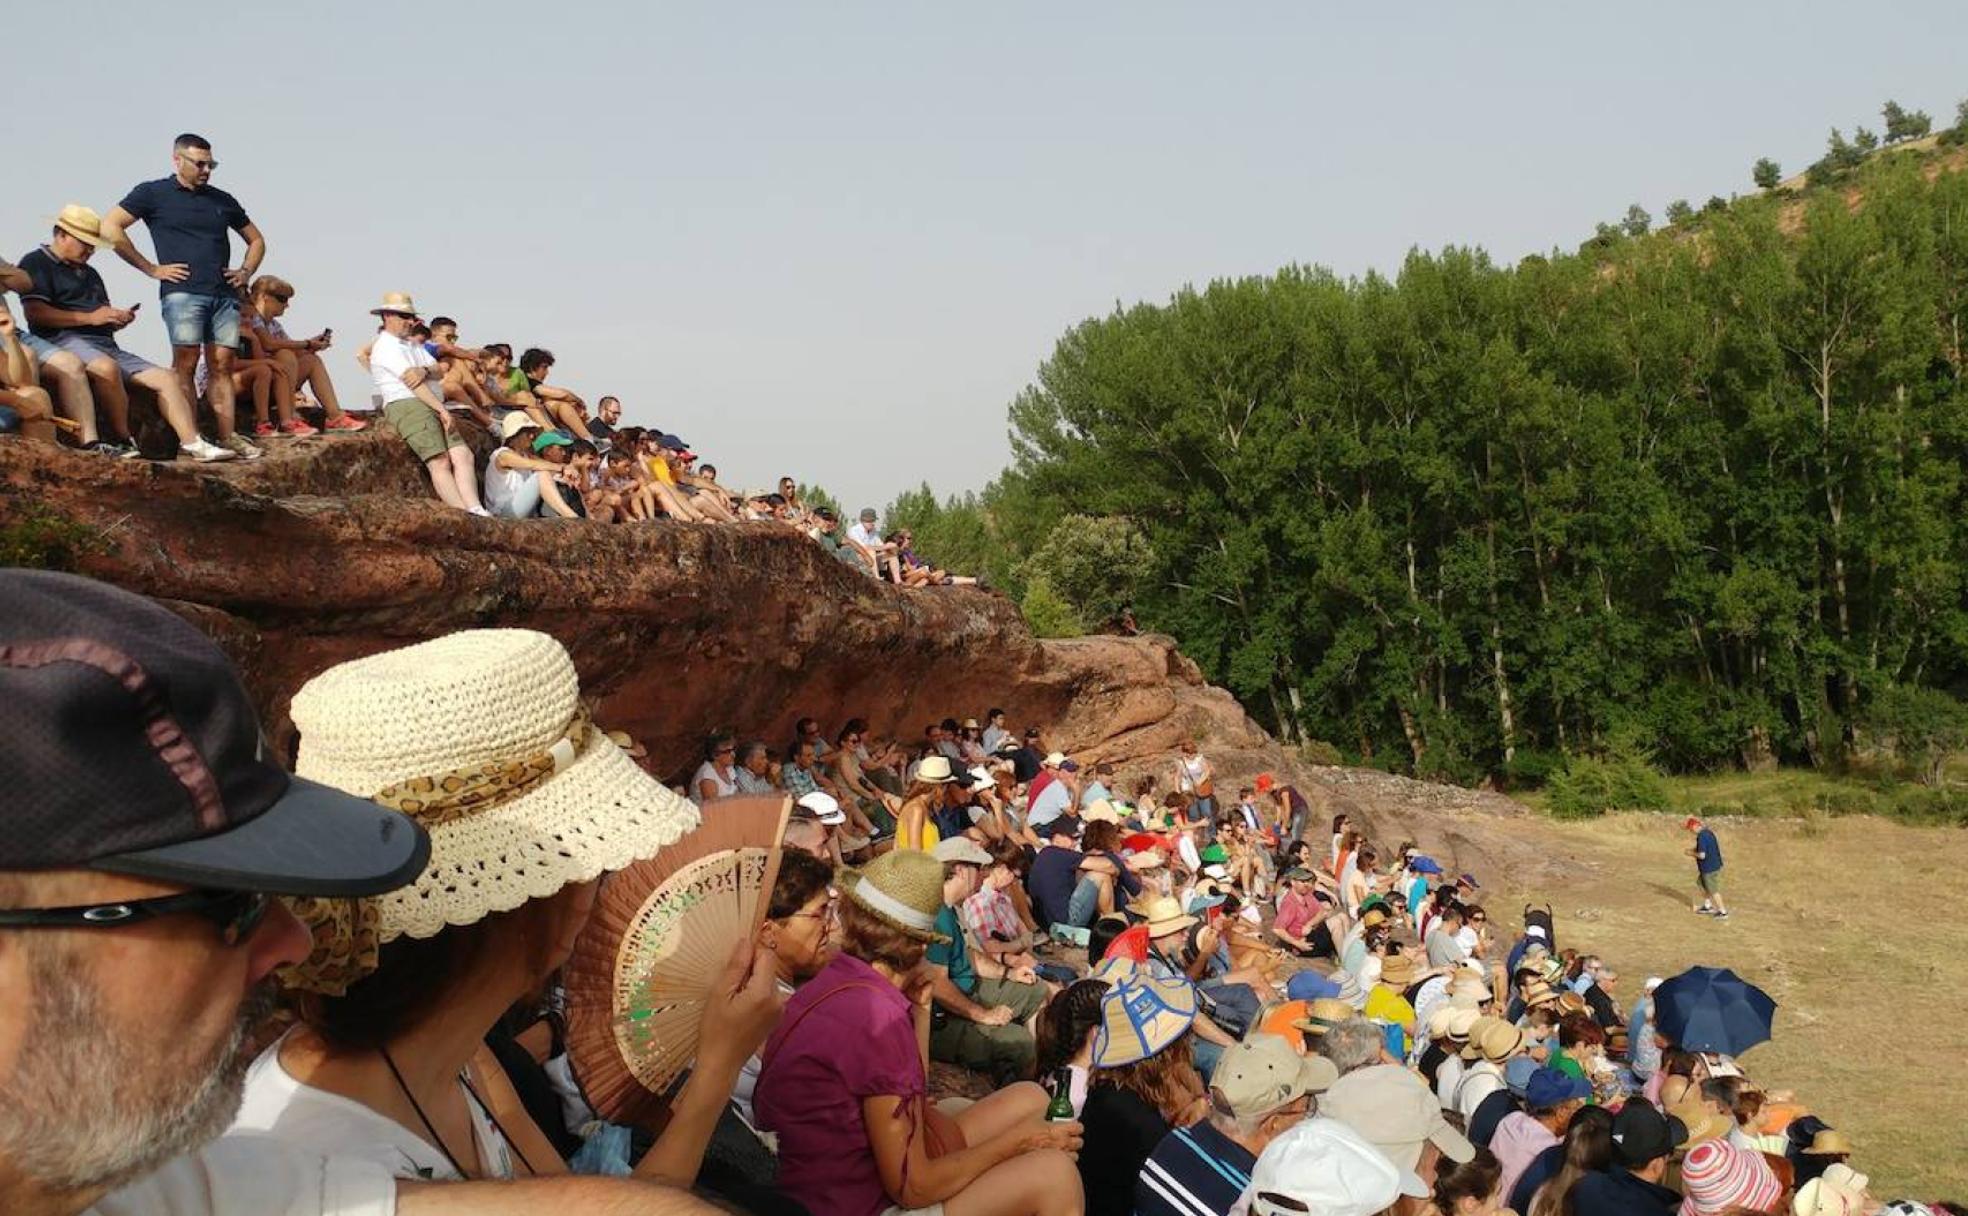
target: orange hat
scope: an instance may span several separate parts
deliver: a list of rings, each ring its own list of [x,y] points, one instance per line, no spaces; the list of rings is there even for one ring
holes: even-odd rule
[[[1275,778],[1270,772],[1258,774],[1255,780],[1254,785],[1256,792],[1261,794],[1270,792],[1275,784]]]

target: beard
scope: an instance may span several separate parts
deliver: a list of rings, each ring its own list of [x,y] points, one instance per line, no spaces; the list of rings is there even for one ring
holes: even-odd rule
[[[116,1188],[218,1137],[237,1115],[248,1063],[248,1035],[273,1010],[278,990],[272,980],[263,981],[243,1003],[229,1032],[207,1052],[191,1060],[143,1049],[110,1020],[97,988],[79,973],[78,961],[37,944],[31,948],[33,995],[27,1011],[27,1029],[13,1074],[0,1082],[0,1160],[50,1194]]]

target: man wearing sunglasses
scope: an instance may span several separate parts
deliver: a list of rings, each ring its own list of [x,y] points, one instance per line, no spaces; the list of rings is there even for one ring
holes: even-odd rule
[[[66,574],[0,569],[0,920],[0,1211],[10,1216],[417,1216],[575,1210],[598,1213],[711,1211],[682,1193],[628,1179],[551,1178],[518,1183],[398,1184],[374,1163],[320,1158],[268,1138],[220,1136],[235,1116],[250,1052],[248,1034],[271,1004],[273,971],[308,955],[308,931],[273,895],[360,897],[409,883],[428,860],[428,841],[413,821],[341,792],[288,776],[266,756],[253,708],[223,653],[193,627],[149,600]]]

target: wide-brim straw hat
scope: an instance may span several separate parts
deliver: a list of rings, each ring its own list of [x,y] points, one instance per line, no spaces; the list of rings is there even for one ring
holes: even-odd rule
[[[1296,1028],[1314,1036],[1323,1036],[1333,1027],[1352,1018],[1357,1012],[1354,1006],[1346,1000],[1335,998],[1318,998],[1308,1003],[1305,1018],[1292,1023]]]
[[[1104,822],[1118,824],[1122,822],[1122,816],[1109,799],[1102,798],[1095,800],[1084,809],[1081,818],[1088,823]]]
[[[368,311],[373,315],[392,313],[414,317],[419,315],[413,299],[408,293],[398,292],[389,292],[384,295],[381,305]]]
[[[1825,1128],[1817,1132],[1809,1144],[1800,1151],[1805,1154],[1818,1155],[1850,1155],[1855,1151],[1851,1142],[1845,1134],[1835,1129]]]
[[[1144,902],[1137,912],[1147,921],[1149,937],[1156,938],[1182,931],[1198,923],[1196,917],[1186,914],[1177,900],[1169,896],[1156,896]]]
[[[1501,1064],[1523,1049],[1525,1041],[1524,1032],[1514,1024],[1502,1021],[1496,1021],[1486,1028],[1480,1038],[1473,1041],[1480,1051],[1482,1058],[1491,1063]]]
[[[1465,1036],[1466,1041],[1460,1052],[1460,1057],[1466,1061],[1473,1061],[1481,1058],[1482,1053],[1480,1045],[1484,1036],[1494,1027],[1501,1024],[1501,1019],[1489,1016],[1480,1016],[1471,1025]]]
[[[1419,973],[1419,969],[1412,958],[1405,954],[1384,956],[1382,962],[1380,982],[1396,989],[1404,989],[1414,983]]]
[[[65,204],[51,220],[53,226],[78,240],[99,248],[113,248],[113,242],[101,235],[101,218],[95,210],[80,204]]]
[[[1541,980],[1536,980],[1525,986],[1524,999],[1525,1008],[1533,1008],[1557,1002],[1559,998],[1558,992],[1547,983]]]
[[[1195,988],[1185,980],[1163,975],[1148,969],[1137,969],[1134,974],[1115,982],[1101,998],[1101,1021],[1096,1024],[1092,1048],[1092,1063],[1095,1068],[1115,1068],[1155,1056],[1180,1038],[1194,1024],[1197,1008]]]
[[[431,838],[431,862],[412,884],[375,898],[377,941],[432,936],[448,926],[466,925],[650,857],[698,826],[698,808],[654,780],[588,718],[573,663],[559,641],[533,630],[469,630],[338,665],[309,681],[292,698],[291,716],[300,733],[297,774],[406,813],[423,825]]]
[[[935,921],[943,906],[943,864],[929,854],[915,850],[894,850],[849,873],[841,884],[843,893],[855,904],[889,926],[917,940],[940,945],[949,943],[949,938],[935,930]]]

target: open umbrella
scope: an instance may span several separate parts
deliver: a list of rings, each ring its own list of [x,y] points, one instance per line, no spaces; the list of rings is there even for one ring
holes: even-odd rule
[[[1767,993],[1725,968],[1694,967],[1663,982],[1653,994],[1656,1028],[1682,1050],[1738,1054],[1770,1038],[1776,1003]]]

